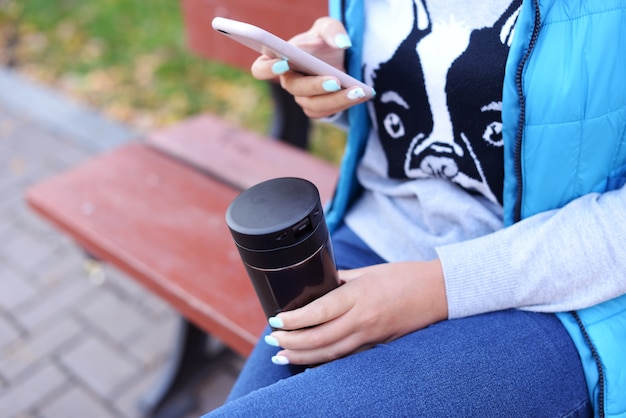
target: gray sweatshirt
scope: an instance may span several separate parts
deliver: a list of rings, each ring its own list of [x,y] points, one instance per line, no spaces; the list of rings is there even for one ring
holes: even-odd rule
[[[519,1],[503,0],[473,4],[461,0],[442,3],[404,0],[366,0],[366,29],[364,41],[364,78],[377,90],[377,97],[368,104],[373,126],[357,176],[366,191],[346,216],[345,223],[376,252],[388,261],[440,259],[443,265],[450,319],[492,311],[513,308],[545,312],[556,312],[583,308],[626,293],[626,245],[621,243],[626,236],[626,190],[583,196],[561,209],[540,214],[503,229],[500,185],[502,156],[500,139],[501,77]]]

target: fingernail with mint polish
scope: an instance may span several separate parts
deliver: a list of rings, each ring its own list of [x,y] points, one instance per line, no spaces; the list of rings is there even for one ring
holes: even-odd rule
[[[335,92],[340,90],[341,88],[337,81],[333,79],[329,80],[327,80],[322,83],[322,86],[325,92]]]
[[[269,325],[274,328],[282,328],[284,327],[284,323],[282,319],[278,317],[270,317],[268,321]]]
[[[286,365],[290,364],[288,359],[286,357],[278,355],[272,357],[272,363],[276,365]]]
[[[270,335],[266,335],[264,338],[265,343],[271,346],[276,347],[280,347],[279,344],[278,340],[274,337]]]
[[[351,47],[352,45],[351,41],[348,35],[344,34],[339,34],[335,36],[334,40],[337,47],[343,49]]]
[[[279,75],[283,74],[289,70],[289,66],[287,60],[276,61],[272,66],[272,72],[277,75]]]
[[[366,95],[363,89],[359,87],[358,87],[348,91],[347,95],[348,99],[353,100],[357,100],[362,98],[366,96]]]

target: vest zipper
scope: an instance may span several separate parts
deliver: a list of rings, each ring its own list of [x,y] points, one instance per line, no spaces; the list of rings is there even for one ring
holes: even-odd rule
[[[522,141],[525,119],[526,101],[523,93],[522,76],[525,65],[531,54],[536,44],[541,24],[541,13],[539,7],[539,0],[533,0],[533,4],[535,11],[534,26],[528,48],[517,67],[515,78],[518,97],[520,104],[520,114],[516,136],[514,152],[514,169],[517,183],[516,186],[516,197],[513,214],[514,222],[520,221],[522,217],[521,211],[522,203],[523,187],[521,155],[522,151]],[[574,311],[571,313],[577,323],[590,350],[598,371],[598,383],[599,387],[598,404],[599,418],[605,418],[604,404],[605,388],[605,379],[604,372],[599,355],[578,313]]]
[[[535,11],[534,25],[533,30],[528,48],[518,65],[515,76],[518,97],[520,105],[520,113],[517,130],[514,151],[514,168],[516,180],[516,198],[513,210],[513,218],[514,222],[521,220],[521,210],[523,190],[522,168],[521,165],[522,140],[525,118],[526,103],[523,91],[522,78],[524,67],[532,52],[536,44],[539,32],[541,21],[541,17],[538,0],[533,0]]]
[[[572,311],[571,313],[582,333],[585,341],[589,348],[593,359],[596,365],[598,373],[598,384],[599,388],[598,399],[598,404],[599,418],[604,418],[605,416],[604,406],[605,388],[605,379],[604,372],[599,355],[595,346],[591,340],[585,327],[579,315],[576,311]]]

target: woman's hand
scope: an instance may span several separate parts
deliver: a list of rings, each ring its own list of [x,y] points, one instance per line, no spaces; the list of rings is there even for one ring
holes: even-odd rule
[[[438,260],[427,262],[407,262],[382,264],[354,270],[340,271],[340,278],[345,284],[301,308],[279,314],[269,322],[274,326],[282,324],[281,329],[272,333],[265,341],[283,348],[272,360],[278,364],[317,364],[324,363],[373,346],[379,343],[385,343],[447,318],[447,304],[442,269]]]
[[[334,76],[314,76],[306,75],[290,70],[288,61],[273,58],[262,54],[253,64],[251,70],[253,77],[262,80],[269,80],[278,77],[282,87],[294,96],[296,101],[310,118],[322,118],[339,112],[369,99],[363,89],[356,87],[347,90],[341,88],[340,81]],[[352,45],[344,27],[338,20],[328,17],[324,17],[317,20],[309,30],[292,38],[289,42],[325,61],[344,72],[344,51]]]

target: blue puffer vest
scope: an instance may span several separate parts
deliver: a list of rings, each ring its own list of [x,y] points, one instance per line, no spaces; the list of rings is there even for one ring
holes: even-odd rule
[[[505,159],[504,206],[507,225],[542,211],[558,208],[586,193],[603,192],[620,188],[626,183],[626,0],[524,0],[516,26],[505,74],[502,117],[504,127]],[[590,395],[597,416],[626,417],[626,295],[595,306],[575,312],[557,314],[577,346],[583,365]],[[361,190],[354,173],[365,148],[370,124],[365,106],[361,105],[348,110],[350,129],[336,193],[327,211],[327,220],[331,229],[338,225],[352,202],[358,197]],[[342,20],[346,25],[353,44],[346,57],[346,67],[353,76],[361,78],[361,53],[363,22],[363,2],[359,0],[329,0],[330,15]]]

